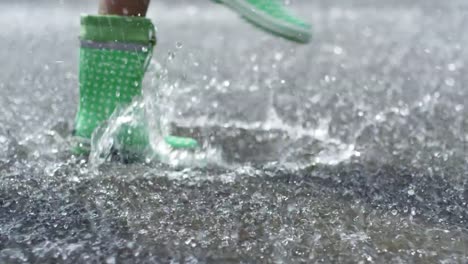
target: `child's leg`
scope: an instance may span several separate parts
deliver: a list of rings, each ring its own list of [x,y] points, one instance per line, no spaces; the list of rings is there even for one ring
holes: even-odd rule
[[[101,0],[99,8],[99,14],[105,15],[106,14],[114,15],[131,16],[145,16],[149,5],[150,0]]]

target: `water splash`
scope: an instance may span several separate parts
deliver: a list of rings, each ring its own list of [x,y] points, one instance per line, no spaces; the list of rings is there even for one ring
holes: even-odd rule
[[[93,134],[91,142],[91,152],[89,160],[92,167],[95,168],[111,160],[113,154],[117,154],[125,159],[135,159],[142,160],[149,163],[154,160],[175,166],[202,167],[211,164],[221,165],[222,161],[219,151],[208,144],[204,144],[201,149],[195,150],[190,150],[176,149],[172,147],[165,142],[165,137],[170,135],[170,131],[168,127],[169,121],[164,114],[161,94],[159,90],[168,84],[168,71],[164,68],[157,76],[157,81],[152,90],[146,92],[144,97],[136,97],[129,106],[117,108],[109,119],[97,129]],[[133,146],[125,142],[125,133],[131,138],[136,136],[131,133],[143,133],[147,139],[146,143]],[[166,62],[167,64],[175,58],[175,52],[169,52]],[[183,48],[181,44],[177,42],[177,49]],[[159,64],[153,67],[161,68]]]
[[[330,136],[328,132],[330,119],[326,118],[320,119],[315,127],[286,123],[276,112],[274,99],[274,91],[270,85],[276,81],[281,85],[286,85],[275,69],[271,74],[271,78],[262,89],[258,83],[248,84],[248,88],[242,90],[253,94],[263,93],[268,96],[265,104],[266,114],[262,120],[245,120],[237,118],[219,118],[219,115],[205,114],[196,109],[212,107],[215,112],[220,111],[226,113],[233,110],[225,107],[221,108],[219,102],[200,97],[201,86],[205,90],[213,88],[213,96],[234,92],[239,88],[239,84],[216,76],[208,77],[204,73],[202,80],[192,80],[186,75],[200,65],[191,53],[179,55],[183,51],[181,43],[177,42],[174,51],[169,51],[163,64],[152,61],[148,75],[151,82],[146,87],[143,98],[137,98],[128,108],[118,110],[102,128],[100,128],[93,139],[93,151],[90,159],[92,164],[101,164],[109,160],[112,150],[120,150],[117,137],[122,129],[143,124],[149,132],[150,145],[154,151],[153,155],[146,149],[140,150],[146,161],[156,160],[173,165],[192,165],[204,166],[208,163],[225,166],[240,163],[280,161],[284,164],[307,166],[318,163],[331,165],[347,161],[355,155],[360,155],[355,150],[354,144]],[[164,141],[164,137],[174,132],[174,125],[186,136],[194,136],[201,141],[202,149],[194,152],[171,149]],[[254,140],[245,139],[241,136],[232,138],[240,131],[252,135]],[[198,111],[195,117],[182,115],[183,111]],[[277,52],[274,56],[275,61],[282,60],[285,54]],[[189,65],[182,69],[174,69],[171,65]],[[214,136],[217,127],[225,131]],[[181,97],[186,107],[179,106]],[[303,148],[304,145],[310,145],[312,149]],[[225,143],[231,143],[229,148],[224,147]],[[218,67],[212,67],[217,75]],[[249,157],[257,157],[249,161]],[[197,128],[199,133],[193,133]]]

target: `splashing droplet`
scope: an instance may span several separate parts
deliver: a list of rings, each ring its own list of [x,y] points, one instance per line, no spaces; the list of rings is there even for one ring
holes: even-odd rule
[[[337,46],[335,46],[333,50],[333,52],[337,55],[341,55],[343,53],[343,49],[341,47]]]
[[[170,61],[174,59],[175,57],[175,53],[171,51],[169,52],[168,53],[168,60],[170,60]]]
[[[455,80],[452,78],[447,78],[445,81],[445,83],[446,85],[451,87],[455,85]]]
[[[277,61],[281,61],[283,58],[283,53],[279,52],[275,53],[275,60]]]
[[[455,71],[456,69],[456,65],[452,63],[450,64],[448,64],[447,67],[449,71]]]
[[[255,85],[251,85],[249,88],[249,91],[254,92],[254,91],[258,91],[259,89],[259,87]]]

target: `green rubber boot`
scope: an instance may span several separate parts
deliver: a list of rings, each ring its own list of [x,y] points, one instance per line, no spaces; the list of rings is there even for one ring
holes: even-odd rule
[[[134,98],[142,94],[142,81],[146,70],[151,58],[153,49],[156,43],[156,30],[150,20],[143,17],[103,16],[86,15],[81,17],[80,50],[80,65],[79,79],[80,97],[79,106],[75,122],[74,137],[76,143],[73,151],[78,154],[87,154],[90,150],[90,140],[94,131],[112,115],[117,106],[127,106]],[[144,149],[149,147],[148,133],[143,125],[130,128],[119,135],[119,144],[132,149]],[[169,136],[164,139],[171,147],[178,148],[192,149],[198,146],[194,139]]]
[[[282,0],[213,0],[216,2],[222,3],[234,10],[250,22],[264,30],[276,35],[301,43],[309,43],[311,36],[311,25],[299,18],[286,8]]]

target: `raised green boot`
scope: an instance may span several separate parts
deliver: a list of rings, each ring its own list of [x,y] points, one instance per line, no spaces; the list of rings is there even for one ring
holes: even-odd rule
[[[80,50],[80,65],[79,79],[80,101],[75,123],[74,136],[75,142],[74,152],[80,154],[87,154],[90,149],[90,140],[94,131],[109,118],[117,106],[126,106],[137,96],[142,94],[142,81],[146,70],[151,58],[153,49],[156,43],[156,31],[150,20],[143,17],[131,17],[104,15],[87,15],[81,17]],[[119,143],[129,149],[144,149],[150,146],[147,132],[143,124],[141,126],[131,127],[127,131],[123,131],[119,137]],[[197,147],[197,143],[194,139],[169,136],[164,139],[171,147],[189,149]]]
[[[234,10],[250,22],[264,30],[274,34],[297,42],[306,43],[310,41],[311,35],[311,26],[306,22],[295,15],[289,10],[285,6],[282,0],[213,0],[216,2],[222,3]]]

